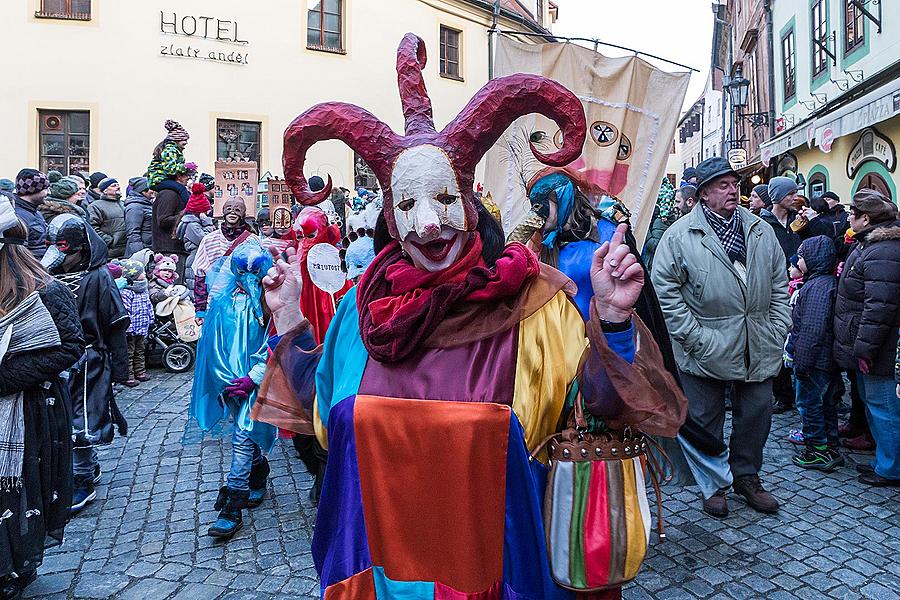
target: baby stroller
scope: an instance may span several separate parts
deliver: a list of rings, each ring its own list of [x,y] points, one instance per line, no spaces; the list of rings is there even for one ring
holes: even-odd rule
[[[183,341],[179,336],[174,319],[170,315],[167,319],[158,317],[149,330],[146,340],[146,353],[148,364],[152,366],[161,366],[170,373],[181,373],[189,371],[193,366],[196,355],[196,341]]]
[[[196,322],[194,308],[183,286],[172,285],[165,289],[166,298],[155,305],[156,319],[147,336],[146,347],[149,364],[162,365],[168,372],[181,373],[189,371],[193,366],[196,355],[196,342],[199,337],[200,329]]]

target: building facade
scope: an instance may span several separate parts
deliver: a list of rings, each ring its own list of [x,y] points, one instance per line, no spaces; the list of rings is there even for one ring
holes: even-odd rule
[[[777,174],[789,171],[803,175],[807,196],[833,190],[846,202],[862,187],[876,188],[897,203],[900,186],[896,150],[900,137],[900,1],[835,0],[770,0],[773,24],[775,137],[761,145],[761,158]]]
[[[406,32],[414,32],[425,41],[428,55],[425,76],[438,128],[449,122],[488,78],[488,30],[495,21],[493,0],[392,0],[388,3],[365,0],[266,0],[252,4],[235,0],[158,0],[135,2],[116,0],[18,0],[0,4],[4,46],[20,58],[8,55],[11,83],[0,99],[6,142],[0,149],[0,176],[11,177],[25,165],[65,172],[101,170],[120,179],[143,174],[156,144],[165,137],[164,121],[178,120],[191,134],[185,157],[211,174],[216,159],[255,160],[261,173],[281,174],[282,132],[295,117],[317,102],[339,100],[363,106],[398,131],[404,129],[395,70],[397,44]],[[374,177],[346,146],[337,141],[318,144],[309,153],[307,176],[331,174],[336,186],[374,185]],[[557,9],[545,0],[501,0],[496,25],[500,29],[546,34]],[[543,38],[523,37],[523,41],[539,41]]]
[[[681,169],[679,174],[689,167],[694,167],[707,158],[721,155],[724,131],[722,78],[721,72],[713,69],[708,76],[704,92],[682,116],[676,130],[676,146]]]
[[[744,162],[746,166],[740,169],[743,175],[762,182],[766,169],[761,160],[760,146],[774,134],[775,115],[771,101],[770,76],[772,75],[770,46],[771,34],[767,0],[728,0],[726,13],[731,30],[729,80],[742,77],[749,81],[745,106],[739,108],[730,105],[728,125],[730,146],[743,149],[746,153]]]

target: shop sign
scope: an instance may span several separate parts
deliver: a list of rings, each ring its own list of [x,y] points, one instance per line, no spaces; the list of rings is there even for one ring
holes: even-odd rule
[[[894,146],[890,139],[883,136],[874,128],[868,128],[862,132],[857,142],[850,151],[847,161],[847,172],[848,178],[853,179],[860,167],[864,163],[872,161],[880,163],[890,172],[894,172],[897,160]]]
[[[744,169],[747,165],[747,151],[741,147],[729,150],[728,155],[728,159],[732,169],[737,170]]]
[[[222,214],[222,209],[225,202],[230,199],[241,199],[245,204],[248,217],[255,217],[257,205],[258,169],[257,162],[239,162],[217,161],[215,165],[214,216],[219,218]]]
[[[191,43],[164,43],[160,45],[159,56],[244,65],[248,64],[249,55],[244,47],[250,42],[240,36],[239,22],[207,16],[197,16],[160,11],[159,27],[161,34],[188,38]],[[209,48],[210,42],[216,45]],[[236,44],[239,48],[235,49]]]

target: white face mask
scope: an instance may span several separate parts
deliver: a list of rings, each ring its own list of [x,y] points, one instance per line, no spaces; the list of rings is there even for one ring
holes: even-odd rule
[[[414,232],[420,241],[427,242],[440,237],[442,225],[461,232],[466,230],[465,210],[454,171],[445,152],[435,145],[421,145],[403,151],[396,161],[391,177],[391,186],[393,197],[393,212],[400,241],[406,240]]]

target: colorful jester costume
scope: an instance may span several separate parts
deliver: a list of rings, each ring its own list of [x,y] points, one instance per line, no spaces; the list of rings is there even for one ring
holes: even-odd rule
[[[392,238],[338,308],[322,346],[316,346],[308,321],[283,333],[270,362],[251,417],[301,433],[314,433],[329,452],[312,547],[323,598],[486,599],[546,599],[575,597],[551,577],[542,504],[548,470],[534,449],[564,422],[566,399],[579,390],[589,411],[614,423],[640,423],[645,430],[673,436],[684,415],[683,398],[661,365],[658,349],[639,320],[617,332],[603,332],[596,310],[586,324],[573,300],[574,285],[557,270],[542,265],[522,244],[511,244],[486,258],[485,220],[493,220],[472,194],[475,164],[515,118],[533,111],[548,116],[564,131],[564,145],[555,155],[535,155],[546,164],[564,165],[579,156],[585,137],[584,115],[577,97],[557,83],[531,74],[492,79],[442,132],[435,131],[421,73],[425,60],[424,43],[409,33],[399,45],[397,66],[407,134],[400,137],[359,107],[336,103],[317,105],[296,119],[285,133],[285,173],[299,202],[314,204],[331,189],[310,193],[302,172],[306,151],[314,142],[335,137],[353,147],[376,172],[385,194],[384,219]],[[609,556],[609,536],[623,536],[641,548],[649,542],[649,511],[602,513],[584,508],[570,527],[595,533],[570,548],[555,547],[554,564],[570,564],[570,578],[585,578],[587,566],[600,559],[612,574],[637,569],[627,554]],[[556,484],[563,487],[587,486],[596,494],[635,495],[644,483],[641,466],[628,461],[627,466],[576,472]],[[417,266],[409,253],[420,240],[430,240],[445,251],[429,250],[431,268]],[[440,262],[455,247],[459,251],[448,265]]]

